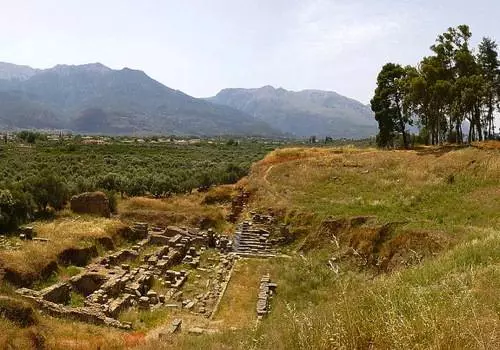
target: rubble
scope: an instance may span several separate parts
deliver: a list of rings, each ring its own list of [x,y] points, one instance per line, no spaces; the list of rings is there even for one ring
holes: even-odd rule
[[[174,226],[150,229],[147,223],[135,223],[130,230],[139,240],[129,248],[116,251],[95,259],[79,274],[65,281],[39,291],[24,288],[17,290],[17,293],[35,302],[39,308],[56,317],[65,317],[81,321],[127,329],[131,325],[120,323],[117,319],[122,312],[130,308],[149,310],[160,308],[170,308],[209,318],[214,315],[229,283],[234,264],[238,257],[232,251],[242,255],[249,253],[265,256],[271,255],[273,251],[268,240],[270,233],[264,226],[273,219],[260,215],[255,221],[263,224],[255,224],[251,221],[241,223],[239,233],[234,241],[227,236],[213,231],[192,230]],[[84,296],[84,306],[76,308],[68,306],[74,292]],[[184,285],[191,277],[197,289],[194,295],[190,287],[184,294]],[[210,252],[207,265],[200,266],[204,252]],[[182,262],[187,270],[181,270],[178,266]],[[268,281],[267,290],[271,291],[273,285]],[[207,281],[200,282],[202,272]],[[180,321],[177,326],[171,328],[180,329]],[[266,304],[263,309],[268,309]]]
[[[268,273],[261,278],[258,299],[256,309],[259,320],[266,315],[267,315],[270,310],[269,306],[269,299],[271,298],[277,287],[277,284],[271,283],[272,282]]]

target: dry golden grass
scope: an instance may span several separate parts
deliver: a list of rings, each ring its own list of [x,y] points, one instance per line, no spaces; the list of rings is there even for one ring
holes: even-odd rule
[[[479,142],[475,142],[474,141],[473,146],[481,149],[493,149],[500,150],[500,141],[496,140],[491,140],[487,141]]]
[[[249,177],[243,183],[253,194],[251,206],[259,208],[286,208],[286,211],[296,210],[308,213],[313,212],[318,216],[317,224],[328,215],[339,216],[372,215],[378,216],[382,221],[405,220],[455,225],[489,225],[500,222],[493,210],[499,201],[493,196],[488,196],[486,200],[491,202],[490,209],[477,214],[470,198],[474,198],[476,191],[497,186],[500,175],[500,153],[495,150],[482,150],[475,148],[464,148],[451,147],[443,149],[435,148],[427,148],[414,151],[393,151],[338,149],[305,149],[279,150],[272,153],[262,161],[255,164]]]
[[[214,319],[217,321],[222,321],[222,326],[226,328],[234,327],[239,328],[250,327],[255,324],[256,318],[256,306],[259,290],[260,280],[262,276],[269,271],[269,267],[268,260],[256,259],[245,259],[237,262],[230,282]]]
[[[110,219],[86,216],[76,217],[61,217],[49,222],[35,222],[34,229],[38,237],[50,239],[48,243],[29,241],[20,241],[22,245],[19,250],[7,251],[6,250],[0,251],[0,263],[4,268],[13,270],[22,275],[28,275],[37,276],[51,262],[56,261],[59,253],[68,248],[75,247],[91,243],[96,239],[104,236],[116,238],[118,229],[123,225],[118,219]]]
[[[194,193],[189,195],[176,195],[166,199],[156,199],[141,197],[137,197],[121,200],[118,204],[118,211],[122,219],[128,221],[142,221],[161,226],[176,225],[183,225],[207,228],[208,227],[215,227],[219,229],[226,229],[225,224],[225,220],[228,210],[228,205],[220,204],[208,205],[202,204],[206,194],[202,193]]]
[[[250,209],[272,208],[304,236],[315,232],[325,217],[376,216],[375,224],[397,221],[408,222],[403,230],[395,232],[382,244],[378,232],[360,229],[345,238],[360,251],[376,252],[380,256],[390,256],[409,249],[422,250],[429,249],[431,253],[420,265],[376,275],[339,263],[339,274],[330,269],[327,262],[334,252],[334,242],[316,246],[302,255],[292,254],[291,259],[249,260],[239,262],[215,319],[216,325],[207,322],[206,327],[218,326],[223,332],[213,335],[193,336],[183,332],[166,342],[155,341],[144,343],[147,334],[134,332],[125,334],[114,330],[104,336],[100,327],[90,327],[78,335],[73,335],[80,324],[59,325],[58,321],[45,321],[34,329],[45,332],[48,348],[80,346],[84,349],[97,348],[125,348],[137,345],[141,349],[352,349],[495,349],[500,348],[500,260],[499,203],[500,154],[494,144],[466,148],[453,147],[441,148],[424,147],[413,151],[390,151],[343,149],[312,149],[298,148],[275,151],[253,167],[250,176],[237,184],[252,190]],[[120,202],[123,218],[168,224],[189,224],[207,217],[224,218],[227,208],[223,205],[201,206],[206,194],[198,193],[164,200],[138,198]],[[278,292],[272,303],[272,313],[254,328],[256,298],[260,276],[267,271],[278,284]],[[0,346],[6,344],[2,333],[18,338],[21,345],[29,343],[33,337],[28,330],[13,330],[0,330]],[[227,189],[211,191],[218,198],[225,198]],[[148,321],[155,327],[160,323],[154,314]],[[186,328],[196,324],[195,320],[187,317]]]
[[[108,327],[100,327],[82,323],[48,317],[44,316],[39,318],[39,324],[26,328],[20,328],[0,318],[0,349],[36,349],[73,350],[118,349],[124,349],[138,344],[125,333]]]
[[[208,192],[204,195],[204,199],[202,200],[202,204],[226,204],[231,203],[231,201],[238,193],[236,186],[232,185],[221,185],[214,187],[210,188]]]

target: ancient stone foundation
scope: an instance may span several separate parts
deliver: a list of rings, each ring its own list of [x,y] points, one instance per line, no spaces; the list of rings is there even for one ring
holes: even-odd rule
[[[273,295],[277,288],[277,284],[271,282],[269,274],[265,274],[261,279],[258,298],[257,305],[256,309],[259,320],[260,319],[269,313],[270,309],[270,305],[269,300]]]
[[[128,249],[123,249],[93,260],[82,273],[69,279],[38,291],[25,288],[18,289],[17,293],[34,303],[39,308],[53,316],[127,329],[131,327],[116,320],[121,312],[134,307],[143,310],[174,307],[200,316],[209,317],[216,302],[222,295],[228,280],[228,275],[233,265],[235,255],[227,254],[232,245],[228,237],[212,232],[210,236],[219,255],[219,265],[213,265],[215,276],[206,283],[205,292],[189,298],[184,297],[182,288],[191,274],[200,268],[200,255],[207,247],[209,236],[206,232],[175,227],[148,229],[148,224],[136,223],[131,230],[140,231],[136,235],[145,237]],[[84,297],[84,305],[80,307],[69,307],[75,293]],[[176,271],[171,268],[183,263],[193,269],[189,271],[184,270]],[[162,293],[153,290],[155,286],[161,286]],[[66,258],[77,255],[74,250]]]
[[[106,195],[102,192],[87,192],[72,197],[70,203],[72,211],[76,213],[87,214],[92,214],[101,216],[106,217],[110,217],[109,201]]]

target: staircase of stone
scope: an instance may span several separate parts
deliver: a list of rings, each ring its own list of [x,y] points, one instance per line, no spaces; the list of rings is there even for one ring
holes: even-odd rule
[[[239,227],[235,234],[233,245],[233,251],[237,254],[243,256],[249,256],[270,257],[275,256],[275,252],[268,240],[270,234],[265,230],[252,228],[247,222],[243,222]]]

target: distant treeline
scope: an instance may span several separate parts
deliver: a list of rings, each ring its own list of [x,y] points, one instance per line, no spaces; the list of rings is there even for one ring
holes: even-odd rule
[[[239,142],[229,139],[227,142],[212,144],[207,142],[191,145],[157,144],[135,144],[111,143],[103,145],[87,145],[70,142],[53,143],[38,141],[32,145],[9,143],[0,146],[0,232],[10,230],[38,215],[46,215],[50,209],[61,210],[73,194],[97,190],[105,191],[112,200],[115,195],[128,196],[150,195],[159,198],[178,193],[185,193],[197,189],[204,190],[213,185],[234,183],[248,173],[251,164],[262,157],[278,145],[259,142]],[[27,142],[32,141],[33,134],[25,133],[18,136]],[[42,136],[35,134],[35,139],[43,140]]]
[[[440,144],[444,142],[453,142],[460,143],[495,138],[495,114],[498,108],[500,92],[500,67],[496,41],[487,37],[483,38],[476,50],[470,48],[471,31],[467,25],[461,25],[438,36],[435,44],[431,46],[432,55],[426,57],[415,67],[389,63],[384,66],[378,76],[375,94],[371,102],[371,106],[379,125],[379,132],[377,140],[379,146],[392,146],[396,137],[401,136],[405,147],[409,147],[410,141],[408,129],[412,125],[418,126],[420,130],[419,138],[429,144]],[[466,122],[469,126],[468,134],[464,135],[463,127]]]

